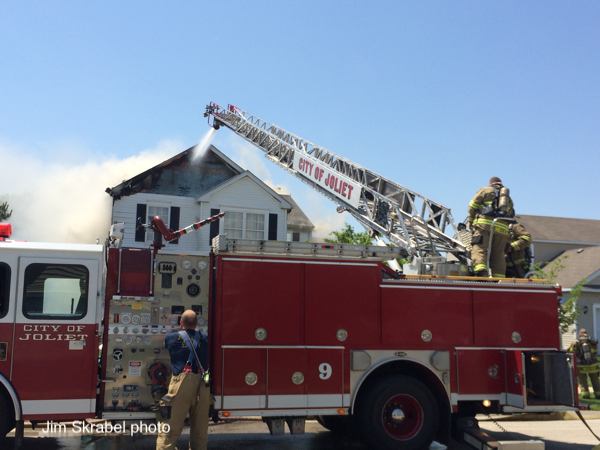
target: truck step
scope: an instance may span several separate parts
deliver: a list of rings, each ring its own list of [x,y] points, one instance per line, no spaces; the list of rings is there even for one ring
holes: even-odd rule
[[[544,442],[537,440],[509,440],[503,440],[499,441],[479,428],[467,428],[463,430],[463,441],[478,450],[545,450],[545,446]]]

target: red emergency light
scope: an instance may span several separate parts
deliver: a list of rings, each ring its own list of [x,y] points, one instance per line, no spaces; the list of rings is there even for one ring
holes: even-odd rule
[[[12,228],[10,224],[11,223],[0,223],[0,240],[5,240],[3,239],[11,238],[10,237],[12,233]]]

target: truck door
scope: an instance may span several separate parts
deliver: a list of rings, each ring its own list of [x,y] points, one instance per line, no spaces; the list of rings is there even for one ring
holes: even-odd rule
[[[99,261],[90,259],[42,258],[19,258],[15,329],[11,380],[21,398],[25,420],[48,419],[68,420],[94,417],[97,379],[98,351],[96,332],[97,297],[99,290]]]
[[[525,408],[525,392],[524,390],[525,370],[524,354],[520,351],[514,351],[506,350],[506,384],[507,404],[519,408]]]
[[[14,282],[11,282],[12,270],[8,262],[0,260],[0,374],[9,380],[10,376],[11,358],[14,320],[14,291]]]

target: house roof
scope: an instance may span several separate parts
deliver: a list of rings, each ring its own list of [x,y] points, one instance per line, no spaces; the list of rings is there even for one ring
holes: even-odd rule
[[[287,220],[288,225],[303,227],[314,229],[315,227],[312,223],[297,204],[290,195],[280,195],[285,199],[291,204],[293,209],[288,213]]]
[[[579,243],[583,245],[589,245],[600,244],[600,220],[579,219],[543,216],[520,215],[518,221],[531,233],[533,242],[540,241],[552,241],[564,243]]]
[[[558,264],[560,258],[560,265],[567,266],[557,271],[556,282],[567,288],[571,288],[576,285],[584,278],[587,280],[585,286],[594,286],[600,284],[600,246],[591,246],[578,249],[572,249],[564,252],[542,269],[547,273]]]
[[[195,164],[193,152],[197,146],[193,146],[165,161],[127,180],[112,188],[107,188],[106,192],[116,200],[122,197],[154,189],[159,183],[164,171],[169,168],[175,168],[179,166],[188,167]],[[215,147],[211,145],[203,155],[197,164],[202,165],[203,161],[217,160],[231,171],[229,176],[245,172],[242,168]],[[185,188],[182,193],[185,195]]]
[[[281,203],[282,208],[290,210],[292,206],[288,201],[272,189],[249,171],[245,171],[213,188],[209,191],[197,198],[197,202],[209,202],[212,195],[228,187],[244,178],[249,178]]]

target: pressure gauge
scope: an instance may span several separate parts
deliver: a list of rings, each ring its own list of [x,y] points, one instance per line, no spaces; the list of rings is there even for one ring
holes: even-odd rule
[[[197,264],[198,269],[203,270],[205,270],[207,266],[207,263],[204,261],[199,261]]]
[[[151,340],[150,336],[145,336],[143,339],[143,343],[146,345],[150,345],[151,344]]]
[[[136,343],[138,343],[138,344],[142,342],[142,340],[143,340],[141,336],[137,336],[136,339]]]
[[[135,314],[132,318],[132,323],[135,324],[139,324],[140,322],[140,316],[136,315]]]
[[[188,260],[183,260],[181,264],[183,269],[185,270],[189,270],[191,267],[191,262]]]
[[[123,338],[123,343],[127,345],[131,344],[133,339],[132,340],[132,336],[128,335]]]
[[[124,324],[129,324],[131,321],[131,316],[128,314],[123,314],[121,318],[121,322]]]
[[[141,323],[146,325],[149,324],[150,320],[150,316],[149,314],[147,315],[142,315],[141,318]]]

